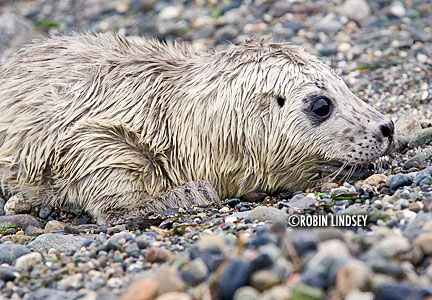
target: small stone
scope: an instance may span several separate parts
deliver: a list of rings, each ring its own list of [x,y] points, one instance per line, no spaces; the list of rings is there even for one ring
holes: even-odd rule
[[[3,234],[3,236],[9,235],[16,234],[18,230],[15,228],[9,228],[5,230],[4,230],[2,234]]]
[[[208,273],[208,269],[206,265],[202,259],[200,258],[196,258],[188,263],[183,269],[183,279],[188,283],[193,286],[194,286],[202,282],[207,279]]]
[[[250,285],[255,288],[261,292],[281,283],[281,279],[274,273],[270,271],[265,270],[261,270],[253,273],[250,280]]]
[[[420,234],[417,238],[417,241],[419,244],[423,252],[427,255],[432,255],[432,232],[426,232],[428,233],[424,233]]]
[[[363,184],[377,184],[381,181],[385,181],[384,182],[387,180],[387,176],[382,174],[374,174],[372,175],[363,181]]]
[[[31,212],[32,207],[30,203],[25,201],[24,202],[24,198],[22,201],[19,201],[15,203],[14,209],[14,213],[17,214],[27,214]]]
[[[3,266],[0,266],[0,280],[6,282],[15,280],[16,276],[14,273],[14,270],[11,268]]]
[[[76,273],[78,274],[68,275],[67,275],[60,280],[57,284],[58,288],[63,289],[78,289],[84,286],[84,277],[82,273]]]
[[[397,134],[402,136],[404,137],[408,137],[415,132],[422,129],[422,127],[418,117],[414,114],[410,113],[403,113],[395,123],[395,127]]]
[[[397,174],[390,177],[390,188],[392,191],[396,191],[399,187],[405,186],[408,186],[412,184],[412,180],[410,176],[403,174]]]
[[[358,289],[362,290],[366,287],[369,282],[369,278],[372,271],[365,263],[359,260],[352,259],[345,263],[339,270],[336,279],[336,288],[339,293],[343,298],[351,292]]]
[[[418,213],[420,210],[421,209],[419,204],[416,201],[415,203],[411,203],[409,206],[409,210],[414,211],[412,212]]]
[[[170,256],[170,252],[167,250],[162,248],[156,247],[151,247],[146,249],[146,261],[150,263],[159,263],[166,262]]]
[[[290,300],[318,300],[323,299],[324,294],[323,291],[317,288],[303,284],[298,284],[294,289],[291,296]]]
[[[224,239],[219,235],[215,235],[205,234],[201,236],[197,243],[197,246],[200,251],[208,253],[216,254],[223,253],[226,247]]]
[[[338,239],[329,239],[318,244],[318,252],[327,254],[331,255],[332,254],[337,253],[339,257],[348,257],[351,255],[349,250],[346,244],[342,241]]]
[[[259,206],[254,209],[248,214],[247,218],[260,221],[268,221],[274,223],[286,223],[287,221],[288,216],[284,211],[271,207]]]
[[[403,169],[407,170],[411,168],[418,168],[426,163],[426,161],[432,157],[432,149],[429,149],[425,150],[416,155],[404,163],[406,164],[403,165]]]
[[[228,213],[230,211],[229,207],[224,206],[224,207],[219,210],[220,211],[218,212],[223,214],[224,213]]]
[[[179,5],[177,6],[168,6],[163,9],[162,10],[159,14],[159,16],[158,16],[160,20],[170,20],[178,18],[181,14],[183,10],[183,6]]]
[[[0,228],[3,227],[11,226],[13,225],[19,228],[24,229],[26,235],[34,235],[39,231],[37,230],[43,228],[42,224],[34,217],[29,215],[23,214],[18,214],[16,215],[12,215],[0,216]]]
[[[15,206],[20,202],[24,202],[24,199],[22,195],[20,193],[9,198],[4,206],[4,210],[6,215],[10,215],[17,214],[15,211]]]
[[[372,247],[367,254],[366,252],[366,257],[370,257],[372,258],[377,256],[382,257],[392,257],[399,254],[407,253],[411,248],[411,244],[406,238],[398,236],[388,236],[380,241],[379,243]]]
[[[425,128],[413,133],[408,139],[410,147],[418,147],[424,145],[427,140],[431,140],[432,138],[432,128]]]
[[[400,282],[396,283],[390,283],[382,285],[377,292],[375,299],[378,300],[401,300],[412,299],[417,300],[424,299],[419,290],[416,289],[412,286],[405,283]]]
[[[226,44],[233,41],[239,34],[239,31],[237,27],[232,25],[227,25],[217,30],[215,34],[214,39],[218,44]]]
[[[274,286],[270,289],[263,292],[259,298],[261,300],[290,300],[291,294],[291,290],[285,285],[276,285],[278,286]]]
[[[14,244],[22,245],[26,245],[34,239],[34,236],[22,235],[14,234],[16,235],[10,235],[1,237],[0,240],[1,243],[5,243],[10,242]]]
[[[135,243],[132,243],[125,248],[125,252],[130,256],[135,254],[139,252],[139,248],[137,244],[137,243],[133,242]]]
[[[360,23],[365,21],[369,18],[370,14],[370,9],[368,3],[364,0],[346,0],[343,5],[341,13],[348,18],[355,21]]]
[[[56,220],[52,220],[46,223],[44,230],[44,233],[52,233],[52,232],[61,230],[67,225],[64,223]]]
[[[414,180],[415,185],[419,186],[422,185],[431,185],[432,183],[432,167],[429,167],[425,169],[417,173],[417,174]]]
[[[59,234],[47,233],[37,237],[33,241],[28,244],[28,247],[33,249],[37,251],[44,252],[46,253],[49,249],[53,248],[58,250],[61,252],[69,251],[73,251],[79,249],[82,244],[90,240],[89,238],[81,236],[67,235]]]
[[[11,244],[1,244],[0,247],[0,265],[1,263],[5,263],[11,265],[12,265],[14,261],[18,258],[31,252],[26,246]]]
[[[374,298],[374,294],[371,292],[362,292],[358,290],[354,290],[347,294],[347,295],[345,298],[345,300],[373,300]]]
[[[241,287],[238,289],[236,291],[234,295],[233,300],[255,300],[262,299],[258,297],[260,293],[255,289],[249,286],[244,286],[246,287]]]
[[[233,208],[237,205],[240,204],[240,199],[236,198],[232,198],[234,199],[230,199],[225,202],[224,205],[227,205],[231,207],[232,208]]]
[[[16,266],[17,270],[24,271],[29,271],[33,269],[33,267],[43,261],[43,258],[41,254],[37,252],[33,252],[24,255],[16,259],[15,264],[15,268]]]
[[[170,293],[166,293],[156,298],[156,300],[193,300],[192,296],[189,295],[189,294],[177,292],[168,292]]]
[[[334,14],[328,14],[328,15],[321,19],[316,25],[316,29],[319,31],[328,32],[326,33],[331,33],[339,31],[342,27],[342,25],[340,21],[336,20]]]
[[[165,293],[172,292],[180,292],[184,290],[185,284],[176,268],[168,265],[163,265],[158,271],[155,277],[157,281],[159,286],[158,288],[158,292],[160,295]]]
[[[317,201],[314,199],[307,197],[304,196],[300,194],[298,195],[296,195],[289,201],[288,206],[292,208],[301,209],[306,209],[312,206],[314,206]]]
[[[402,2],[398,1],[394,1],[390,7],[390,12],[394,17],[401,18],[405,16],[406,14],[406,10]]]
[[[235,216],[229,216],[225,218],[225,222],[228,223],[234,223],[238,221],[238,218]]]
[[[335,183],[329,182],[331,183],[327,183],[323,184],[321,188],[321,192],[325,192],[332,189],[337,188],[339,185]]]
[[[218,287],[220,296],[222,300],[232,299],[237,289],[248,284],[251,273],[251,268],[250,264],[246,261],[242,259],[237,258],[232,260],[226,265],[219,278],[218,283]]]
[[[258,192],[249,192],[240,197],[241,200],[245,202],[260,202],[264,200],[267,195],[266,193]]]
[[[319,48],[319,55],[322,56],[326,56],[324,57],[330,56],[334,56],[338,54],[338,49],[337,45],[333,44],[324,44],[320,50]]]
[[[43,219],[47,219],[51,214],[53,210],[53,207],[50,205],[42,205],[39,210],[38,216]]]

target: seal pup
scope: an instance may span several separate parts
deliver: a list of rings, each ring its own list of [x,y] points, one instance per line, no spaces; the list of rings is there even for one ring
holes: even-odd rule
[[[25,47],[0,67],[0,173],[3,186],[9,192],[21,191],[33,204],[48,203],[55,206],[77,205],[86,209],[102,223],[126,216],[135,216],[151,210],[160,212],[167,208],[218,201],[220,197],[237,197],[252,191],[273,192],[301,190],[313,184],[317,175],[326,170],[334,171],[349,167],[353,170],[386,154],[393,145],[394,127],[390,120],[354,95],[345,84],[331,69],[297,46],[255,38],[223,51],[195,52],[189,44],[167,43],[144,39],[130,39],[108,34],[75,34],[70,36],[58,36],[35,42]]]

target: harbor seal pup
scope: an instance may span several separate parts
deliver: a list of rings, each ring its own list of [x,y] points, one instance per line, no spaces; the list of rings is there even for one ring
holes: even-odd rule
[[[108,34],[75,34],[71,36],[59,36],[36,42],[22,49],[0,68],[0,174],[5,189],[12,192],[21,191],[33,204],[77,205],[86,209],[102,223],[124,216],[133,216],[152,210],[160,212],[169,207],[188,206],[245,194],[252,191],[274,192],[300,190],[314,183],[314,179],[323,171],[361,166],[387,153],[395,140],[392,121],[352,94],[343,81],[328,67],[298,46],[255,39],[223,51],[195,52],[189,45],[143,39],[130,39]]]

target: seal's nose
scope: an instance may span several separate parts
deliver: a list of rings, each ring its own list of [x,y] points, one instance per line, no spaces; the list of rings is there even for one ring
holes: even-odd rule
[[[391,122],[384,125],[381,125],[380,128],[382,135],[386,138],[392,139],[391,138],[393,137],[394,133],[394,125],[392,121],[389,121]]]

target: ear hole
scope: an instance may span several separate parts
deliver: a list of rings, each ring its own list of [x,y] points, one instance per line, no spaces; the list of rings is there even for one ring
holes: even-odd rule
[[[277,102],[280,107],[283,107],[285,103],[285,99],[286,100],[284,97],[278,96],[277,98]]]

